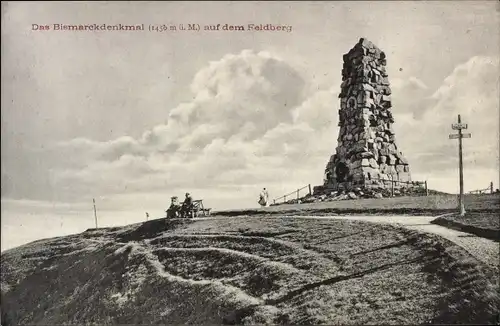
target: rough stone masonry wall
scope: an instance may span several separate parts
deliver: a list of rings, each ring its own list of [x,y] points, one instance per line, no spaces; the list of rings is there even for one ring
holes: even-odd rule
[[[394,121],[391,109],[391,91],[386,68],[386,58],[384,53],[369,41],[361,38],[357,45],[343,56],[342,82],[340,96],[339,123],[340,127],[336,152],[330,159],[327,165],[325,173],[325,188],[334,190],[361,187],[381,187],[386,188],[391,187],[391,183],[381,179],[391,180],[411,181],[410,171],[408,162],[396,145],[396,139],[392,125]],[[407,187],[408,185],[396,182],[395,187]]]

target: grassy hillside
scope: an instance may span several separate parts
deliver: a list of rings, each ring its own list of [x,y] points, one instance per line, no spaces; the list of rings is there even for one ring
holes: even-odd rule
[[[497,273],[480,264],[461,249],[448,241],[393,227],[353,221],[255,217],[251,219],[244,218],[204,220],[155,220],[122,228],[90,230],[82,234],[39,241],[1,253],[2,321],[4,325],[88,323],[103,324],[250,324],[263,323],[286,324],[368,324],[475,323],[494,323],[498,315]]]

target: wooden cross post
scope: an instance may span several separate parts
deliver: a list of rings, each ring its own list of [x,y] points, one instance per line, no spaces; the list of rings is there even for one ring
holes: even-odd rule
[[[458,130],[458,134],[450,134],[449,139],[459,139],[459,181],[460,189],[459,202],[459,206],[460,216],[465,216],[464,197],[463,173],[462,143],[462,138],[471,138],[471,133],[462,133],[462,129],[463,130],[467,129],[467,124],[461,123],[461,117],[462,116],[458,115],[458,123],[452,124],[452,130]]]

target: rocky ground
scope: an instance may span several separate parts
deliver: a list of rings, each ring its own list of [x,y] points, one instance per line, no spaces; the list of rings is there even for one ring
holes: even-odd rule
[[[422,186],[417,183],[413,187],[394,189],[383,187],[359,188],[355,188],[349,191],[344,190],[336,191],[324,191],[314,194],[309,194],[299,198],[293,198],[285,201],[275,202],[270,205],[274,206],[296,204],[301,204],[339,201],[374,198],[379,199],[393,197],[415,197],[431,195],[445,195],[447,194],[432,190],[427,190]]]
[[[481,262],[462,248],[443,238],[392,225],[369,223],[352,219],[310,218],[254,216],[250,218],[215,218],[195,220],[156,220],[120,228],[92,230],[76,235],[39,241],[4,252],[1,257],[2,322],[6,325],[27,324],[222,324],[380,324],[463,323],[494,323],[498,317],[498,270]]]

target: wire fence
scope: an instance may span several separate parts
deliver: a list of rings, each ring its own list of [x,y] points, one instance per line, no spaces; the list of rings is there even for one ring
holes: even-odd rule
[[[395,193],[395,188],[396,188],[402,184],[405,185],[409,185],[423,187],[425,191],[425,195],[428,196],[429,192],[427,180],[423,181],[404,181],[379,178],[378,181],[389,182],[391,183],[391,193],[393,197]]]
[[[279,204],[280,200],[284,203],[291,200],[298,200],[304,197],[313,195],[312,191],[311,184],[305,186],[294,191],[277,198],[273,199],[273,205]],[[391,183],[391,192],[392,196],[394,196],[397,188],[403,185],[410,185],[423,188],[425,192],[425,196],[428,196],[429,194],[428,184],[427,181],[404,181],[379,178],[378,177],[377,181]],[[301,197],[301,191],[303,195]]]
[[[487,188],[481,189],[480,189],[469,191],[469,194],[483,194],[490,193],[490,194],[494,193],[493,186],[493,182],[490,182],[490,184]]]
[[[312,191],[311,184],[309,184],[292,192],[288,194],[286,194],[280,197],[273,199],[273,204],[275,204],[281,199],[283,199],[283,203],[284,203],[287,201],[287,197],[289,199],[297,199],[297,200],[301,198],[300,194],[301,192],[304,193],[304,190],[308,190],[307,191],[306,195],[312,195]]]

